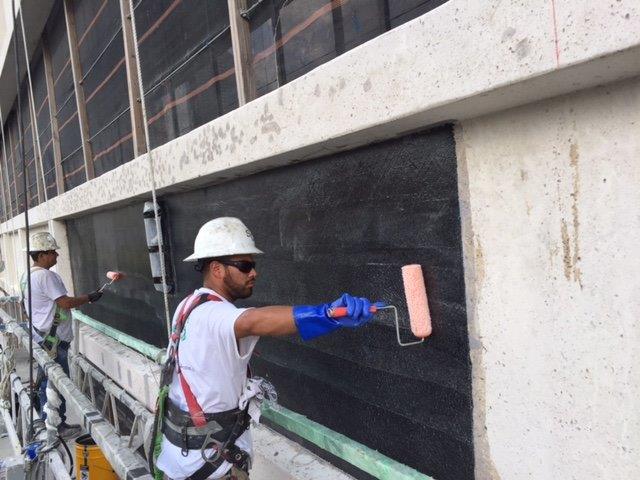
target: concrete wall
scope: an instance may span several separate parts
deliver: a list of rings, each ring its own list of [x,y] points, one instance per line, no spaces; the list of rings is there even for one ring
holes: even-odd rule
[[[469,317],[473,367],[477,478],[482,479],[640,479],[640,322],[640,258],[638,246],[640,239],[640,79],[635,79],[463,122],[456,128]]]

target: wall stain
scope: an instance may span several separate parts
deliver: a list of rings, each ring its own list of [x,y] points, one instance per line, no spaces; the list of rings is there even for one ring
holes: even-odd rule
[[[274,121],[274,115],[269,112],[267,103],[262,114],[260,115],[259,120],[262,125],[261,128],[261,133],[265,134],[269,134],[269,141],[273,141],[273,133],[277,134],[281,134],[281,128],[278,123]]]
[[[581,262],[579,236],[580,228],[578,199],[580,191],[579,153],[577,144],[572,143],[570,149],[570,163],[573,169],[573,183],[572,204],[571,208],[572,212],[574,236],[573,237],[574,242],[573,257],[573,266],[574,280],[582,287],[581,269],[578,267],[578,263]]]
[[[573,179],[571,196],[571,223],[572,231],[570,235],[568,221],[562,218],[561,225],[561,232],[563,255],[563,260],[564,274],[566,279],[577,283],[583,289],[582,274],[579,264],[581,260],[580,245],[579,199],[581,184],[579,168],[579,152],[577,144],[573,143],[570,146],[570,165],[573,171],[572,174]]]
[[[519,60],[524,58],[529,54],[530,50],[530,43],[528,39],[529,38],[524,38],[517,43],[515,49],[513,50],[516,54]]]
[[[485,262],[483,250],[482,245],[479,238],[474,236],[475,242],[474,240],[475,246],[474,253],[475,257],[476,277],[477,282],[479,290],[484,283],[485,275]]]
[[[363,90],[366,92],[370,91],[372,87],[372,83],[370,79],[367,79],[363,85]]]
[[[511,38],[515,35],[516,31],[513,27],[508,27],[508,28],[504,30],[501,41],[504,43],[506,41]]]
[[[520,169],[520,176],[522,181],[525,182],[528,180],[528,172],[522,169]]]
[[[562,241],[563,253],[564,275],[567,280],[571,280],[572,266],[572,261],[570,241],[566,220],[562,219],[561,224],[561,233]]]

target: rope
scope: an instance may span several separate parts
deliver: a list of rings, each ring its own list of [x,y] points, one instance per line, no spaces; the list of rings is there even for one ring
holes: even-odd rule
[[[43,410],[46,414],[45,424],[47,431],[57,432],[57,429],[61,422],[61,418],[59,413],[59,409],[62,402],[58,393],[53,387],[52,382],[48,381],[46,388],[46,402],[43,408]]]
[[[168,291],[166,277],[166,271],[163,236],[159,219],[155,175],[149,133],[146,106],[146,102],[142,79],[142,75],[138,45],[138,40],[135,17],[135,13],[132,0],[127,0],[129,6],[133,38],[133,44],[135,52],[135,60],[138,73],[138,86],[139,90],[145,136],[145,142],[150,171],[152,199],[154,208],[154,215],[156,227],[160,257],[161,274],[162,280],[167,338],[169,338],[171,333],[171,318],[169,310]]]
[[[18,347],[18,340],[16,336],[5,331],[2,335],[5,337],[5,346],[2,351],[2,355],[0,363],[0,407],[10,408],[11,404],[11,392],[10,375],[15,367],[15,352]]]
[[[26,162],[24,154],[24,142],[22,116],[21,101],[20,74],[18,48],[18,43],[17,28],[15,10],[15,0],[12,0],[12,11],[13,33],[14,53],[17,94],[17,116],[19,140],[19,151],[22,158],[22,164],[24,195],[25,234],[26,238],[26,261],[28,292],[28,312],[32,313],[32,298],[31,279],[29,249],[30,244],[29,233],[30,228],[29,221],[29,210],[27,188],[27,177]],[[33,374],[33,325],[30,315],[29,320],[29,356],[30,368],[29,375],[30,395],[32,391],[34,382]],[[33,409],[29,410],[29,431],[26,436],[30,440],[33,436]]]

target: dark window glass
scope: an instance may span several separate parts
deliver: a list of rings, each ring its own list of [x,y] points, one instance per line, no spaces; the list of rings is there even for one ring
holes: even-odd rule
[[[199,126],[237,107],[237,93],[227,7],[227,1],[193,0],[189,2],[175,2],[167,0],[142,0],[135,7],[135,14],[143,83],[144,87],[151,145],[157,146],[186,133]]]
[[[264,0],[252,13],[250,17],[252,47],[258,95],[262,95],[303,75],[316,67],[365,42],[444,3],[447,0],[352,0],[348,1],[328,0]]]
[[[118,0],[86,0],[74,4],[79,53],[81,64],[90,139],[93,152],[94,171],[97,176],[133,159],[133,147],[123,38]]]
[[[72,75],[66,26],[61,2],[57,2],[49,18],[46,29],[52,60],[52,72],[53,76],[62,162],[63,179],[65,191],[83,183],[86,181],[79,122]]]

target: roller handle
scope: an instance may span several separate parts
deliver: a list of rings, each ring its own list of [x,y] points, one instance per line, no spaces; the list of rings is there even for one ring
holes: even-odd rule
[[[348,311],[347,307],[333,307],[328,310],[328,316],[332,318],[339,318],[348,316]],[[375,305],[371,305],[369,311],[374,314],[377,313],[379,307]]]

